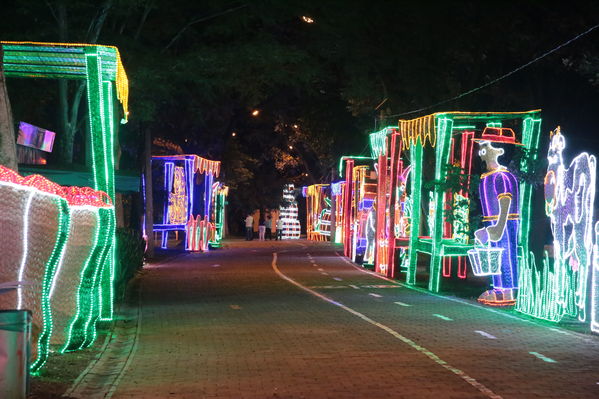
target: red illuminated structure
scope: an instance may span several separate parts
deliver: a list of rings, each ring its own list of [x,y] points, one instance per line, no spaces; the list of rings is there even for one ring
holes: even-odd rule
[[[375,233],[374,228],[374,209],[376,194],[376,179],[371,157],[345,156],[340,159],[340,173],[345,173],[345,182],[342,186],[341,200],[337,202],[342,204],[342,221],[336,220],[336,226],[341,222],[344,250],[344,255],[359,263],[372,264],[374,260]]]
[[[376,243],[375,271],[390,277],[395,277],[397,273],[396,257],[401,258],[410,243],[411,229],[411,213],[410,204],[407,194],[409,184],[410,166],[406,166],[402,156],[408,145],[403,142],[404,138],[397,127],[388,127],[380,131],[372,134],[370,138],[373,157],[376,161],[378,176],[377,186]],[[462,175],[469,176],[472,168],[472,156],[474,131],[468,126],[464,126],[455,130],[451,139],[448,164],[453,166],[459,170]],[[457,194],[447,190],[444,195],[445,210],[450,212],[456,194],[467,200],[469,196],[467,189],[462,189]],[[457,276],[462,279],[466,278],[466,257],[460,256],[456,258],[457,268]],[[443,257],[442,277],[451,277],[452,257]],[[446,220],[443,224],[443,238],[452,238],[454,234],[454,225]]]

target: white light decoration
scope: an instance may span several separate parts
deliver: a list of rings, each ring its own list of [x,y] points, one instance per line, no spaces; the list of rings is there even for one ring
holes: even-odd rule
[[[520,292],[517,305],[517,310],[528,315],[553,322],[559,322],[566,316],[578,317],[582,322],[587,319],[587,300],[589,268],[593,266],[593,280],[591,292],[591,329],[595,331],[599,330],[597,323],[597,287],[598,255],[597,244],[593,245],[593,239],[597,236],[592,227],[596,174],[596,158],[586,153],[581,153],[571,161],[569,167],[564,167],[563,151],[565,147],[565,140],[558,127],[552,134],[548,155],[548,166],[544,182],[545,210],[550,219],[551,229],[553,236],[553,259],[546,250],[540,262],[536,260],[533,253],[523,255],[525,267],[520,276]]]
[[[556,282],[554,299],[564,315],[576,316],[582,321],[586,320],[586,301],[588,278],[588,272],[592,262],[593,238],[593,208],[595,192],[596,170],[596,158],[588,153],[581,153],[572,160],[568,168],[565,168],[562,153],[565,147],[565,139],[558,128],[554,133],[549,147],[548,158],[549,163],[545,180],[545,209],[550,219],[553,236],[554,256],[554,270]]]
[[[598,243],[599,239],[599,221],[595,225],[595,229],[594,233],[595,239],[595,243],[593,247],[593,262],[592,279],[591,302],[591,331],[599,333],[599,247]]]
[[[283,220],[282,239],[300,239],[301,227],[298,215],[298,206],[294,194],[294,184],[288,184],[284,186],[283,193],[283,199],[287,206],[281,206],[279,216]]]

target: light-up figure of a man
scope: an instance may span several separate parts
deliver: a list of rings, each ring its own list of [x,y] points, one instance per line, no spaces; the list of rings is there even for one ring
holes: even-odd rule
[[[493,275],[493,288],[484,292],[479,296],[478,300],[489,305],[502,306],[513,305],[516,299],[518,284],[518,268],[517,251],[520,213],[519,208],[518,181],[514,175],[498,162],[498,158],[504,154],[504,149],[493,146],[493,143],[512,144],[517,144],[512,130],[503,128],[487,128],[479,141],[479,155],[486,165],[487,172],[482,174],[479,188],[481,201],[484,227],[475,232],[475,238],[478,245],[484,245],[491,248],[501,248],[500,274]]]

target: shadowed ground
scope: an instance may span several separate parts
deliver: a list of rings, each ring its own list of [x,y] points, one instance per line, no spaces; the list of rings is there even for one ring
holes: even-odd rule
[[[183,254],[161,264],[148,267],[141,281],[141,317],[136,350],[114,394],[115,398],[477,398],[494,397],[599,398],[599,339],[526,321],[511,314],[484,309],[472,302],[453,300],[409,289],[366,273],[337,256],[330,245],[304,241],[266,242],[231,241],[225,249],[203,254]],[[278,253],[277,267],[282,275],[277,274],[272,265],[274,251]],[[300,288],[283,276],[304,287]]]

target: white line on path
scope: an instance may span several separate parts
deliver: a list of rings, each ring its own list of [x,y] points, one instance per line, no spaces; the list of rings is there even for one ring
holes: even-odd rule
[[[572,335],[567,332],[563,330],[556,328],[548,328],[552,331],[562,334],[567,335]]]
[[[334,280],[339,281],[343,281],[343,279],[338,277],[333,277]]]
[[[218,264],[215,264],[211,265],[211,267],[219,267],[222,265]]]
[[[368,295],[378,298],[380,298],[383,296],[375,293],[369,293]]]
[[[452,321],[454,320],[446,316],[439,314],[433,314],[434,317],[437,317],[443,320],[448,321]]]
[[[355,285],[351,285],[351,283],[349,286],[354,289],[361,289]]]
[[[381,329],[426,356],[440,366],[453,373],[488,397],[494,399],[502,399],[502,397],[458,368],[452,366],[432,352],[416,343],[412,340],[383,324],[378,322],[359,312],[311,289],[292,279],[281,272],[277,266],[277,253],[274,251],[271,266],[277,275],[297,287],[331,304],[340,308]]]
[[[546,362],[551,363],[557,363],[557,361],[548,357],[545,356],[537,352],[529,352],[529,354],[531,354],[536,357]]]
[[[378,278],[392,283],[398,286],[407,288],[424,294],[441,298],[445,300],[450,301],[477,308],[481,310],[494,313],[510,319],[519,320],[520,322],[532,324],[536,326],[548,328],[535,321],[529,320],[484,306],[456,298],[449,297],[434,293],[424,289],[401,283],[376,273],[357,266],[344,256],[337,252],[334,253],[343,261],[358,270],[362,272]],[[596,342],[588,337],[578,333],[574,333],[564,330],[560,330],[561,334],[567,335],[578,338],[588,343],[596,344]],[[558,330],[557,328],[549,328],[551,330]]]
[[[331,285],[327,286],[310,286],[307,288],[316,289],[340,289],[347,288],[346,286],[340,285]]]
[[[316,270],[323,272],[324,270],[325,269],[319,268]]]
[[[325,272],[321,272],[322,275],[327,275],[328,277],[329,274]]]
[[[492,339],[497,339],[497,337],[493,336],[494,335],[488,333],[484,331],[479,330],[475,330],[474,332],[479,334],[487,338]]]
[[[413,305],[411,305],[403,302],[397,301],[393,303],[395,303],[395,304],[405,307],[409,307]]]

